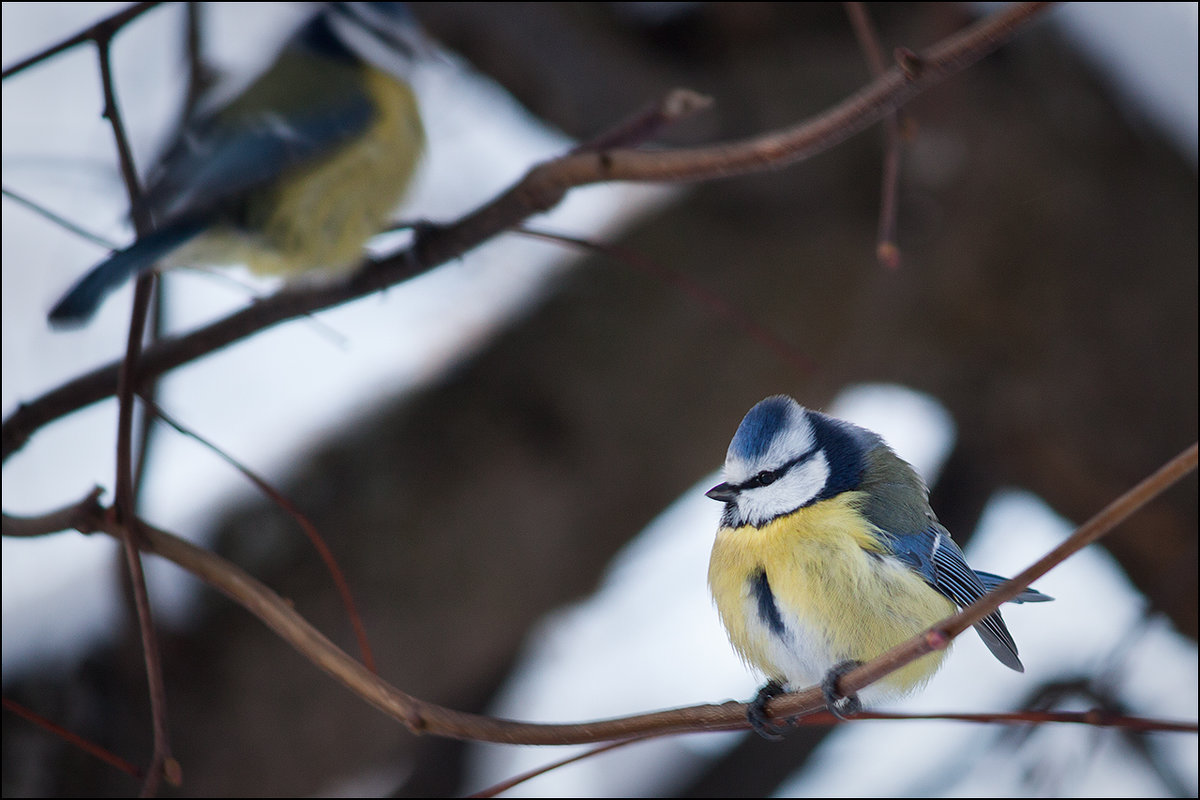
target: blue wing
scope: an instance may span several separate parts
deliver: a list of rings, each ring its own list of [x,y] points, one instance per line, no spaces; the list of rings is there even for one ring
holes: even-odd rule
[[[332,106],[287,114],[264,110],[253,116],[207,123],[187,132],[164,157],[143,202],[160,221],[202,215],[223,207],[227,201],[274,179],[289,168],[302,164],[330,150],[365,129],[372,117],[372,105],[362,93],[351,93]]]
[[[260,187],[266,187],[290,169],[312,161],[368,128],[375,112],[360,73],[361,67],[332,36],[324,15],[316,15],[287,46],[270,69],[220,112],[191,122],[153,171],[140,207],[150,212],[159,229],[99,263],[74,285],[50,313],[50,322],[58,327],[80,324],[92,315],[106,295],[129,278],[147,270],[181,244],[198,235],[219,218],[236,225],[247,212],[247,202]]]
[[[960,607],[968,606],[988,592],[985,580],[993,586],[1005,580],[989,573],[978,574],[968,566],[962,553],[943,526],[933,521],[929,526],[917,533],[899,535],[889,531],[889,541],[896,557],[920,574],[932,586]],[[1025,671],[1018,657],[1017,648],[998,610],[991,613],[974,626],[988,648],[1001,663],[1018,672]],[[1022,601],[1051,598],[1034,591],[1038,598],[1022,596]]]
[[[189,122],[183,132],[157,165],[143,201],[159,223],[200,216],[219,208],[228,214],[230,203],[243,194],[274,179],[291,168],[327,152],[365,130],[373,117],[373,106],[364,81],[362,64],[333,33],[327,13],[319,13],[309,20],[286,45],[269,69],[222,109]]]

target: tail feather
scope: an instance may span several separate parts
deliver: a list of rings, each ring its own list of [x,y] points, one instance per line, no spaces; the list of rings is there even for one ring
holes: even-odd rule
[[[1019,659],[1016,646],[1006,625],[998,612],[993,612],[975,625],[975,629],[992,654],[1004,665],[1017,672],[1024,672],[1024,667]]]
[[[1031,588],[1027,588],[1009,602],[1015,603],[1036,602],[1044,602],[1053,600],[1053,597]],[[992,573],[974,570],[976,575],[984,586],[989,592],[1009,579]]]
[[[1018,672],[1024,672],[1024,668],[1018,657],[1017,648],[998,610],[990,614],[974,627],[992,654],[1006,666]],[[1008,602],[1019,603],[1049,601],[1055,599],[1033,589],[1028,588]],[[973,570],[985,589],[989,592],[1009,579],[992,573]]]
[[[204,230],[206,225],[196,222],[175,224],[141,238],[124,250],[116,251],[107,259],[94,267],[80,279],[54,307],[48,317],[52,326],[65,328],[81,325],[89,320],[106,296],[132,277],[149,270],[163,257]]]

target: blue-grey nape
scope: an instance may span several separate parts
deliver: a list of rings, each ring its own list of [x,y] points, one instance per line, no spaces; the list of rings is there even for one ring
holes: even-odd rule
[[[829,466],[829,476],[823,490],[814,501],[828,499],[859,488],[866,468],[866,454],[871,450],[882,445],[882,441],[876,434],[847,422],[818,412],[808,411],[808,419],[813,428],[817,444],[824,453]]]

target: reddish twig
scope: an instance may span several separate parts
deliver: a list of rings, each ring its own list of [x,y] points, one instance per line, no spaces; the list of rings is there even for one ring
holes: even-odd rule
[[[585,239],[523,227],[518,227],[514,232],[527,236],[568,244],[615,259],[678,289],[701,305],[730,322],[756,341],[774,352],[784,361],[804,375],[816,370],[816,364],[773,330],[757,323],[747,314],[731,305],[721,296],[703,286],[685,273],[649,258],[628,248],[594,242]]]
[[[854,715],[853,720],[899,721],[904,720],[937,720],[967,722],[983,724],[1045,724],[1049,723],[1082,724],[1097,727],[1114,727],[1139,733],[1164,732],[1195,733],[1200,727],[1196,722],[1183,722],[1131,716],[1112,712],[1102,709],[1093,709],[1079,712],[1057,711],[1031,711],[976,713],[939,712],[935,713],[908,713],[863,711]],[[794,721],[800,724],[840,724],[847,721],[838,718],[825,710]]]
[[[361,652],[363,662],[367,669],[374,673],[377,669],[364,624],[355,604],[349,585],[332,551],[311,520],[287,497],[264,479],[225,451],[174,419],[154,403],[144,400],[153,415],[182,435],[194,440],[226,462],[248,479],[268,498],[292,518],[300,527],[315,549],[328,570],[348,616]]]
[[[880,264],[887,269],[897,269],[902,261],[896,240],[897,200],[902,139],[898,111],[888,114],[883,121],[885,136],[885,148],[882,175],[880,216],[876,249],[876,257]],[[877,32],[862,2],[846,2],[845,6],[857,39],[868,61],[872,76],[876,78],[884,73],[887,69]]]
[[[53,722],[41,715],[6,697],[3,700],[3,707],[81,750],[138,779],[142,779],[145,775],[139,767],[104,748]]]
[[[594,756],[655,737],[651,735],[647,735],[606,743],[569,757],[564,758],[525,772],[467,796],[470,798],[489,798],[494,797],[519,785],[551,771]]]

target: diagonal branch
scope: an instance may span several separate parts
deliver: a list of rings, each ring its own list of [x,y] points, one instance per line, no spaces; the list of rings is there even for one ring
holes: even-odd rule
[[[135,18],[159,5],[159,2],[139,2],[128,7],[80,32],[38,52],[3,70],[0,77],[6,79],[78,45],[91,41],[99,41],[110,38],[118,31]]]
[[[571,188],[607,181],[698,181],[777,169],[794,164],[829,149],[887,116],[911,99],[991,53],[1046,10],[1048,3],[1024,3],[1005,7],[906,61],[905,70],[895,66],[846,100],[814,118],[785,129],[734,142],[703,147],[651,152],[630,149],[574,152],[533,167],[517,184],[457,221],[444,226],[423,226],[413,248],[378,261],[368,261],[362,270],[341,282],[326,286],[288,289],[184,336],[165,340],[147,349],[139,363],[139,377],[145,381],[278,323],[353,300],[416,276],[460,256],[533,215],[553,208]],[[117,366],[112,363],[77,378],[20,407],[4,421],[0,439],[0,457],[5,460],[24,445],[37,429],[56,419],[114,394]]]
[[[930,652],[946,649],[952,640],[1027,588],[1037,579],[1071,555],[1102,537],[1167,488],[1197,468],[1198,445],[1194,443],[1145,479],[1112,502],[1078,529],[1058,546],[1022,572],[997,587],[972,604],[926,631],[842,676],[836,688],[844,695],[854,693],[899,668]],[[771,703],[772,713],[787,716],[825,708],[825,702],[819,687],[813,687],[796,694],[781,697]]]

